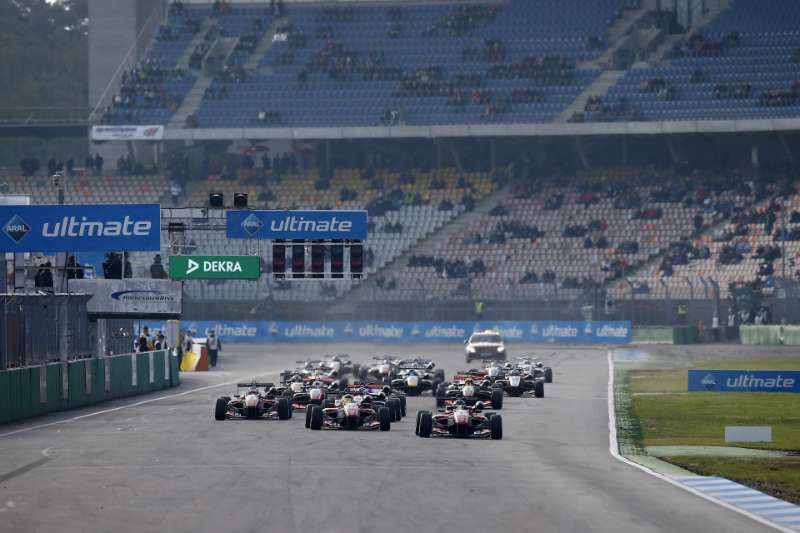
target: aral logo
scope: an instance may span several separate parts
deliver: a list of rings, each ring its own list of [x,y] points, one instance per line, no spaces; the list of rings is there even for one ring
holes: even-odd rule
[[[194,272],[198,269],[200,265],[195,261],[191,259],[188,259],[187,263],[187,267],[186,274],[190,274]]]
[[[258,233],[263,226],[263,224],[259,217],[251,213],[242,223],[242,227],[249,235],[253,236]]]
[[[717,380],[715,378],[712,374],[707,374],[701,381],[702,385],[707,389],[705,390],[711,390],[715,388],[717,384]]]
[[[16,243],[20,242],[30,230],[30,226],[20,217],[18,215],[14,215],[5,225],[3,229],[4,233]]]

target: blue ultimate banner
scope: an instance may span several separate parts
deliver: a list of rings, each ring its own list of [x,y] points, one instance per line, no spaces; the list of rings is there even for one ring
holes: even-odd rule
[[[367,236],[367,211],[356,211],[310,210],[306,211],[274,210],[243,210],[241,211],[228,211],[226,215],[226,234],[229,239],[322,239],[364,240]]]
[[[800,393],[800,371],[788,371],[784,370],[764,371],[736,370],[715,370],[702,369],[688,371],[688,391],[733,392],[787,392]]]
[[[0,252],[61,252],[156,251],[160,250],[160,206],[156,204],[111,204],[107,205],[46,205],[24,206],[0,206]]]
[[[485,329],[497,329],[507,341],[512,342],[512,357],[514,342],[538,343],[622,344],[631,342],[631,325],[629,321],[607,322],[557,321],[508,321],[486,322],[463,321],[447,322],[333,321],[329,322],[247,321],[185,321],[181,321],[181,329],[194,331],[196,336],[204,336],[213,329],[220,338],[229,342],[309,342],[313,341],[332,342],[381,342],[385,343],[462,342],[474,331]],[[162,329],[165,323],[143,321],[141,325],[147,325],[152,329]]]

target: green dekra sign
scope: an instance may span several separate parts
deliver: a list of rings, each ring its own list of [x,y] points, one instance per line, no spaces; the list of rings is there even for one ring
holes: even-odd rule
[[[176,280],[234,279],[251,280],[260,279],[260,258],[256,256],[171,256],[169,260],[169,268],[170,278]]]

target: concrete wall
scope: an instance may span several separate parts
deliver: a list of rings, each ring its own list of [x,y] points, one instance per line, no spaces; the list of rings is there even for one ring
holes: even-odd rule
[[[89,0],[89,16],[90,20],[89,35],[89,96],[88,107],[93,108],[106,88],[127,53],[135,41],[137,33],[137,12],[140,7],[140,2],[129,0]]]

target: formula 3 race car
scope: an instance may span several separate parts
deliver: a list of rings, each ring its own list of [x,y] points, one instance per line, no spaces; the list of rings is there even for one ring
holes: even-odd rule
[[[481,402],[483,407],[498,410],[502,409],[504,392],[501,384],[494,385],[485,381],[479,383],[475,381],[471,375],[456,374],[451,383],[442,383],[436,390],[436,408],[441,411],[454,404],[458,400],[462,400],[469,406],[475,405],[477,402]]]
[[[358,395],[344,394],[333,406],[325,407],[318,405],[308,405],[306,409],[306,427],[315,430],[327,429],[336,430],[372,430],[389,431],[391,426],[391,415],[388,406],[375,404],[371,395]]]
[[[250,383],[237,383],[237,393],[231,397],[222,397],[217,399],[215,407],[215,420],[238,419],[271,419],[288,420],[293,416],[289,398],[272,395],[268,395],[267,391],[275,387],[273,383],[260,383],[255,381]]]
[[[424,439],[432,436],[441,437],[466,438],[489,438],[495,440],[502,439],[502,416],[494,413],[483,413],[483,402],[478,402],[472,406],[468,406],[463,400],[457,400],[454,404],[447,407],[444,412],[435,413],[425,410],[419,411],[417,415],[416,434]]]

